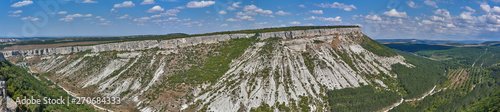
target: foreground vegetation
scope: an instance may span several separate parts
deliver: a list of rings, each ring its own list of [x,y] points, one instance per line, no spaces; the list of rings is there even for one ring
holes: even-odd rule
[[[327,92],[328,102],[330,107],[330,111],[335,112],[345,112],[350,111],[355,112],[359,112],[378,111],[399,101],[401,97],[397,92],[384,90],[376,89],[372,86],[363,86],[356,88],[348,88],[337,90],[330,90]]]
[[[46,79],[42,77],[36,78],[28,73],[27,73],[25,69],[20,68],[8,62],[0,61],[0,78],[6,81],[7,89],[7,94],[14,99],[14,101],[18,98],[23,98],[24,96],[29,97],[33,96],[35,100],[36,99],[43,99],[44,97],[53,98],[57,98],[61,97],[65,98],[70,97],[66,92],[51,82]],[[17,111],[22,111],[39,112],[41,111],[52,112],[56,111],[61,112],[66,112],[87,111],[85,112],[96,111],[91,106],[79,104],[80,105],[73,104],[67,105],[61,104],[63,105],[55,104],[46,104],[40,103],[42,104],[18,105]]]

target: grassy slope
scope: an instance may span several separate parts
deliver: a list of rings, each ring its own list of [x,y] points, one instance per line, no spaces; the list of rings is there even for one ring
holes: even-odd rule
[[[44,78],[39,78],[42,80],[37,80],[36,78],[29,74],[25,70],[7,62],[0,61],[0,77],[4,80],[6,80],[7,87],[7,91],[8,95],[12,97],[15,101],[18,97],[21,98],[24,96],[29,97],[33,96],[36,99],[42,99],[45,97],[54,98],[58,98],[61,96],[64,98],[71,97],[63,90]],[[82,105],[70,104],[69,106],[65,105],[43,104],[37,104],[33,105],[18,105],[18,111],[59,111],[64,112],[87,111],[96,111],[88,105]]]

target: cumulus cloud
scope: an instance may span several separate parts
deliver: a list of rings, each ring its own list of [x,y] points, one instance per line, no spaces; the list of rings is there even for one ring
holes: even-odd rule
[[[464,7],[460,7],[462,8],[472,12],[475,12],[477,10],[470,8],[472,7],[466,6]]]
[[[296,25],[300,25],[301,23],[297,21],[293,21],[288,24]]]
[[[81,2],[79,3],[99,3],[96,1],[89,0],[85,0]]]
[[[220,25],[220,27],[225,27],[229,25],[227,24],[224,24]]]
[[[119,19],[123,19],[130,18],[132,17],[127,14],[124,15],[116,18]]]
[[[376,15],[367,15],[366,14],[365,19],[375,21],[381,21],[382,19],[380,16]]]
[[[132,21],[137,22],[145,22],[151,19],[150,17],[143,17],[141,18],[135,19]]]
[[[433,24],[433,22],[429,20],[423,20],[422,23],[425,24]]]
[[[164,11],[164,9],[158,5],[157,5],[153,7],[152,8],[147,10],[146,12],[149,13],[159,13]]]
[[[234,22],[239,21],[240,21],[240,20],[232,18],[229,18],[225,20],[227,21]]]
[[[7,16],[11,17],[20,17],[20,15],[18,14],[14,14],[10,15]]]
[[[151,16],[151,18],[165,17],[168,16],[177,16],[177,12],[178,13],[181,11],[177,9],[170,9],[168,10],[163,13],[156,15]]]
[[[120,4],[115,4],[114,7],[115,8],[129,7],[133,7],[136,5],[131,1],[126,1]]]
[[[34,21],[39,21],[41,19],[37,18],[34,18],[30,16],[26,17],[21,18],[21,20],[25,20]]]
[[[320,17],[312,16],[308,18],[303,19],[306,20],[317,20],[321,21],[334,22],[341,22],[342,20],[340,16],[334,17],[336,18],[331,17],[325,18],[327,17]]]
[[[15,7],[16,8],[29,5],[34,3],[32,2],[34,1],[26,0],[24,1],[22,1],[12,4],[11,7]]]
[[[215,4],[215,1],[193,1],[189,2],[186,6],[188,8],[201,8],[210,6]]]
[[[279,10],[281,11],[276,12],[277,15],[282,15],[280,16],[289,15],[292,13],[288,12],[286,12]]]
[[[227,12],[223,10],[222,10],[218,12],[220,13],[219,14],[223,15],[227,14]]]
[[[62,15],[67,14],[67,11],[59,11],[58,14]]]
[[[500,15],[500,7],[498,6],[489,7],[491,6],[485,3],[483,3],[480,5],[481,11],[482,11],[486,13],[491,13],[495,14]]]
[[[404,18],[408,17],[407,16],[406,12],[399,12],[395,10],[397,9],[392,9],[392,10],[384,12],[383,15],[385,15],[391,17]]]
[[[336,8],[346,11],[351,11],[353,9],[358,9],[353,5],[347,5],[343,3],[334,2],[333,4],[327,4],[323,3],[319,4],[316,4],[316,6],[324,8]]]
[[[418,8],[419,7],[415,2],[411,1],[408,1],[406,2],[409,7],[414,8]]]
[[[298,5],[298,7],[302,8],[306,8],[306,6],[301,4],[302,5]]]
[[[431,6],[435,8],[438,8],[437,3],[434,1],[429,0],[425,0],[424,3],[425,4],[429,6]]]
[[[450,28],[452,28],[457,27],[455,25],[450,23],[450,24],[445,25]]]
[[[256,12],[254,13],[267,14],[272,14],[274,13],[270,10],[264,10],[254,5],[247,5],[242,9],[248,13],[252,13]]]
[[[240,2],[235,2],[234,4],[233,2],[231,6],[228,6],[227,10],[236,10],[236,8],[242,7],[238,5],[242,3]]]
[[[155,1],[153,0],[144,0],[141,4],[141,5],[154,4],[155,4]]]
[[[16,14],[24,12],[21,10],[15,10],[17,11],[9,11],[9,13]]]
[[[84,15],[77,13],[78,14],[66,15],[66,17],[64,18],[59,19],[59,21],[69,22],[74,20],[74,18],[87,17],[92,17],[92,14],[86,14]]]
[[[310,10],[309,13],[316,14],[323,14],[323,11],[321,10]]]

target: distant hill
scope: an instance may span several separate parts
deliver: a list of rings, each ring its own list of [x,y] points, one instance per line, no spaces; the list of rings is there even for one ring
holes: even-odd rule
[[[374,39],[377,41],[381,43],[385,43],[400,42],[408,42],[414,44],[440,44],[453,43],[470,44],[476,44],[485,42],[486,41],[472,40],[429,40],[411,39]]]

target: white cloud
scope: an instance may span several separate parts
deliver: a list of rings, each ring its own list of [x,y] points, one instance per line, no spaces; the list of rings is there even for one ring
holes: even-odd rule
[[[17,7],[15,8],[19,7],[26,6],[34,3],[32,2],[34,1],[26,0],[24,1],[22,1],[12,4],[11,7]]]
[[[406,12],[397,12],[396,9],[392,9],[392,10],[384,12],[383,15],[385,15],[391,17],[406,18],[407,16]]]
[[[467,20],[471,20],[475,18],[476,17],[471,16],[472,13],[470,12],[463,12],[459,15],[459,19]]]
[[[224,24],[220,25],[220,27],[225,27],[229,25],[227,24]]]
[[[297,21],[292,21],[294,22],[290,22],[289,24],[296,25],[300,25],[301,23]]]
[[[481,11],[488,13],[493,13],[499,15],[500,15],[500,7],[498,6],[489,7],[491,6],[485,3],[483,3],[479,6],[481,7]]]
[[[170,9],[168,10],[163,13],[156,15],[151,16],[151,18],[155,18],[169,16],[177,16],[177,12],[178,13],[181,11],[177,9]]]
[[[265,14],[272,14],[274,13],[270,10],[264,10],[254,5],[246,5],[243,9],[244,12],[245,10],[247,15],[248,14],[255,15],[254,12],[256,13]]]
[[[126,1],[120,4],[116,4],[115,3],[114,8],[129,7],[133,7],[136,5],[131,1]]]
[[[232,10],[233,11],[237,9],[235,8],[230,6],[226,9],[228,10]]]
[[[227,10],[236,10],[236,8],[242,7],[238,5],[242,3],[240,2],[236,2],[234,3],[230,6],[228,6]]]
[[[16,14],[12,14],[14,15],[7,15],[10,17],[20,17],[20,15]]]
[[[325,3],[317,4],[316,6],[324,8],[336,8],[346,11],[351,11],[353,9],[358,9],[353,5],[347,5],[343,3],[334,2],[333,4],[323,4]]]
[[[62,15],[64,14],[67,14],[67,11],[60,11],[57,13]]]
[[[37,18],[34,18],[30,16],[26,17],[21,18],[21,20],[25,20],[34,21],[39,21],[41,19]]]
[[[232,18],[230,18],[225,21],[237,22],[235,21],[240,21],[240,20]]]
[[[16,14],[24,12],[21,10],[15,10],[17,11],[9,11],[9,13]]]
[[[309,13],[318,14],[323,14],[323,11],[321,10],[310,10]]]
[[[152,8],[147,10],[146,12],[151,13],[159,13],[164,11],[164,9],[158,5],[157,5],[153,7]]]
[[[220,13],[219,14],[223,15],[227,14],[227,12],[223,10],[222,10],[218,12]]]
[[[422,23],[425,24],[433,24],[433,22],[429,20],[423,20]]]
[[[464,7],[460,7],[463,8],[469,11],[474,12],[477,10],[470,8],[472,7],[466,6]]]
[[[365,19],[370,20],[376,21],[380,21],[383,19],[377,15],[367,15],[366,14]]]
[[[429,6],[431,6],[435,8],[438,8],[437,3],[434,1],[429,0],[425,0],[424,3],[425,4]]]
[[[140,4],[142,5],[151,4],[155,4],[155,1],[153,0],[145,0]]]
[[[84,2],[79,2],[82,3],[99,3],[97,1],[87,0],[82,1]]]
[[[241,2],[236,2],[232,4],[232,7],[239,8],[240,7],[239,4],[243,3]]]
[[[435,11],[433,11],[433,13],[441,17],[450,18],[451,18],[450,13],[450,12],[445,9],[438,9]]]
[[[279,10],[281,11],[276,12],[277,15],[282,15],[280,16],[289,15],[292,13],[288,12],[286,12]]]
[[[210,6],[215,4],[215,1],[193,1],[189,2],[186,6],[188,8],[201,8]]]
[[[406,2],[409,7],[413,8],[417,8],[420,7],[416,4],[414,3],[416,2],[411,1],[408,1]]]
[[[302,5],[298,5],[298,7],[302,8],[306,8],[306,6],[301,4]]]
[[[59,21],[69,22],[74,20],[74,18],[87,17],[92,17],[92,14],[87,14],[83,15],[78,13],[76,14],[70,15],[66,15],[66,17],[64,18],[59,19]]]
[[[445,25],[450,28],[452,28],[457,27],[455,25],[450,23],[450,24]]]
[[[145,22],[151,19],[150,17],[143,17],[141,18],[135,19],[132,21],[137,22]]]
[[[444,17],[432,16],[429,18],[434,21],[439,21],[444,22],[445,20],[445,18]]]
[[[312,16],[308,18],[303,19],[306,20],[317,20],[321,21],[336,22],[341,22],[342,20],[340,16],[334,17],[336,18],[328,17],[329,18],[321,17]]]
[[[124,15],[117,18],[117,19],[121,19],[132,18],[127,14]]]

